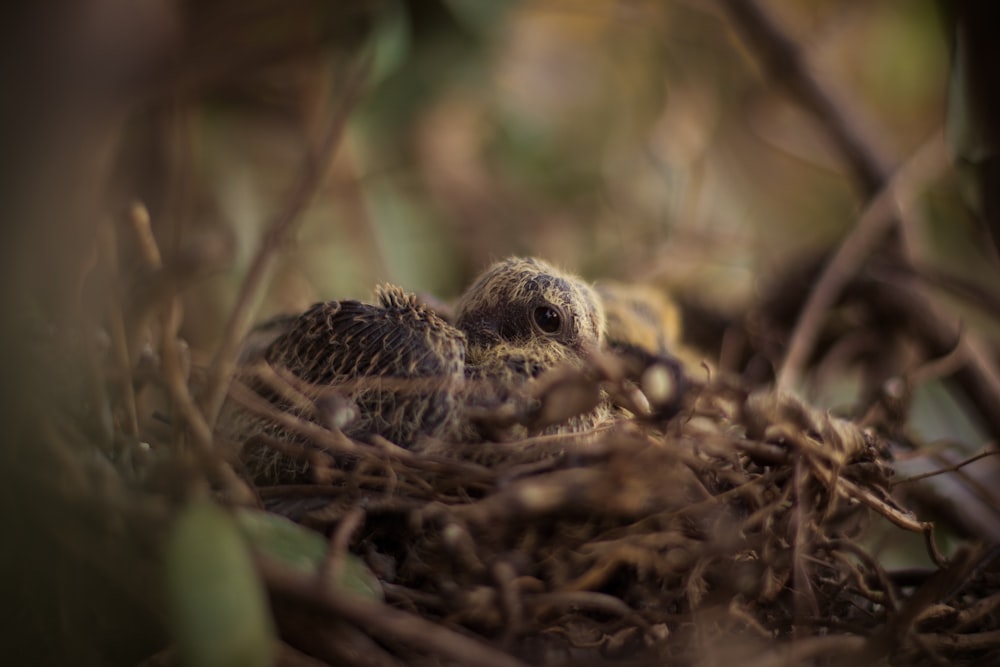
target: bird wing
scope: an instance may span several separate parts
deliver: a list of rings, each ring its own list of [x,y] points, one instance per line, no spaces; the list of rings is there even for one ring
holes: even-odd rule
[[[410,295],[395,287],[387,286],[377,289],[379,304],[373,305],[352,300],[334,301],[316,304],[296,319],[289,329],[268,346],[263,358],[272,366],[286,369],[305,382],[318,388],[338,387],[358,406],[359,418],[345,429],[350,435],[361,436],[376,433],[406,447],[421,434],[438,434],[447,424],[453,410],[458,385],[464,380],[465,352],[464,335]]]
[[[409,295],[394,287],[382,287],[378,293],[380,304],[374,305],[351,300],[317,303],[296,319],[286,331],[269,345],[263,357],[272,365],[286,368],[308,384],[329,385],[365,378],[401,378],[462,377],[464,370],[464,335]]]

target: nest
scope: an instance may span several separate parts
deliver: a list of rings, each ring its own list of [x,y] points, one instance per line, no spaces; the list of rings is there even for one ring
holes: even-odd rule
[[[316,465],[317,484],[257,488],[265,504],[335,538],[361,556],[382,582],[388,603],[458,634],[477,636],[496,649],[535,665],[634,660],[647,664],[722,664],[738,658],[745,664],[812,664],[811,659],[836,657],[909,664],[967,657],[986,650],[942,633],[942,608],[915,604],[913,583],[895,581],[863,547],[864,529],[873,516],[929,537],[930,528],[894,502],[888,492],[891,473],[878,439],[850,423],[811,408],[794,398],[769,392],[750,393],[730,383],[716,382],[690,389],[681,412],[666,422],[627,420],[590,432],[497,443],[438,446],[416,454],[384,442],[350,444],[358,465],[349,472]],[[462,647],[410,641],[374,632],[397,657],[418,654],[472,661]],[[951,592],[951,604],[988,598],[985,572]]]
[[[44,340],[37,363],[51,372],[50,407],[35,416],[41,461],[25,479],[47,492],[43,512],[72,512],[76,518],[38,567],[70,574],[47,582],[59,591],[58,614],[81,620],[60,639],[69,655],[96,654],[92,661],[176,665],[177,619],[171,626],[161,562],[170,560],[172,527],[198,497],[229,508],[256,507],[290,518],[327,539],[319,572],[304,572],[240,542],[235,551],[253,550],[251,583],[264,582],[277,634],[277,662],[282,665],[519,664],[825,665],[832,664],[989,664],[1000,642],[1000,573],[992,549],[963,549],[946,560],[935,548],[931,524],[919,521],[890,495],[893,474],[888,443],[873,432],[773,390],[750,390],[731,377],[675,384],[669,410],[635,410],[601,427],[577,433],[466,443],[425,441],[408,450],[375,435],[365,441],[347,438],[335,422],[322,425],[265,403],[257,408],[300,437],[299,444],[262,437],[252,448],[273,448],[311,472],[301,483],[256,485],[233,445],[211,435],[194,394],[210,384],[194,373],[183,344],[169,333],[174,310],[165,306],[157,355],[150,346],[129,376],[116,359],[117,335],[99,342],[78,338]],[[591,404],[580,399],[600,390],[626,401],[640,386],[606,369],[543,384],[539,413],[562,419]],[[934,569],[890,570],[868,548],[871,525],[923,535]],[[380,594],[360,596],[318,585],[325,572],[342,569],[351,558]],[[211,538],[207,528],[194,541]]]
[[[322,665],[466,664],[471,665],[651,664],[693,665],[990,664],[1000,643],[1000,577],[994,549],[968,546],[944,558],[935,545],[932,528],[894,500],[889,439],[773,390],[751,390],[735,377],[655,383],[656,373],[615,371],[609,363],[539,384],[537,429],[588,410],[600,391],[633,408],[624,416],[585,432],[467,443],[423,440],[410,450],[377,436],[358,441],[341,431],[342,420],[311,420],[262,400],[257,409],[298,439],[228,443],[211,431],[212,376],[202,377],[178,336],[176,297],[165,291],[158,325],[149,316],[96,339],[76,333],[39,336],[30,365],[41,370],[31,447],[7,465],[13,497],[39,496],[17,528],[35,547],[12,554],[24,575],[18,599],[49,600],[13,627],[25,637],[42,636],[33,618],[69,618],[55,642],[26,645],[24,661],[88,664],[202,665],[183,649],[190,634],[225,644],[202,625],[220,620],[189,618],[170,605],[179,587],[196,602],[186,612],[197,614],[199,588],[213,589],[224,602],[220,628],[240,651],[260,645],[259,664]],[[869,529],[878,524],[924,537],[932,569],[891,569],[870,548]],[[292,517],[315,541],[275,559],[284,527],[257,543],[232,532],[231,517],[250,510],[254,517]],[[275,450],[311,475],[300,483],[258,485],[235,444]],[[190,526],[191,507],[206,502],[223,514],[189,532],[189,570],[170,569],[178,550],[177,525]],[[125,332],[141,325],[154,342],[129,363]],[[266,634],[254,640],[240,624],[239,608],[248,608]],[[310,571],[299,566],[308,551],[321,562]],[[315,409],[341,405],[324,394]],[[499,433],[512,416],[497,414]]]
[[[919,521],[890,495],[892,472],[885,441],[869,431],[772,390],[750,392],[733,378],[690,383],[670,416],[627,417],[587,432],[483,443],[426,442],[407,450],[376,436],[364,442],[286,413],[286,428],[300,429],[307,445],[263,441],[310,466],[312,478],[302,483],[256,487],[224,442],[200,441],[182,406],[195,404],[185,385],[183,351],[166,354],[139,365],[147,379],[130,378],[140,415],[161,391],[175,391],[173,412],[138,421],[142,439],[115,428],[107,447],[94,451],[94,406],[60,416],[44,435],[46,504],[77,517],[60,536],[69,556],[53,550],[44,575],[71,562],[69,581],[86,601],[58,609],[83,623],[58,640],[70,646],[101,644],[100,662],[179,664],[171,645],[176,628],[163,624],[165,597],[161,567],[171,527],[197,497],[228,507],[255,506],[291,518],[327,539],[319,575],[255,553],[252,578],[264,582],[278,638],[277,662],[282,665],[521,664],[823,665],[842,664],[989,664],[1000,640],[1000,575],[990,550],[964,549],[946,559],[935,549],[930,524]],[[866,536],[872,524],[885,523],[924,537],[936,569],[890,570],[873,555]],[[325,570],[342,568],[346,557],[359,564],[381,594],[363,597],[317,585]],[[113,405],[123,400],[120,380],[105,368],[106,396]],[[552,383],[555,400],[568,400],[564,383]],[[91,618],[129,631],[94,628]],[[593,377],[606,392],[617,389]]]

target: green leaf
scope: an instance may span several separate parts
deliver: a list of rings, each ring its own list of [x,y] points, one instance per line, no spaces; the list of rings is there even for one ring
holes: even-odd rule
[[[226,511],[208,500],[198,500],[190,504],[177,519],[167,542],[165,563],[166,587],[170,626],[177,644],[182,664],[192,667],[266,667],[273,664],[276,644],[275,631],[264,587],[256,571],[245,540]]]
[[[380,82],[395,72],[406,59],[410,51],[412,39],[411,35],[410,20],[403,3],[395,0],[383,4],[376,26],[373,38],[373,47],[374,59],[371,79],[373,83]]]
[[[316,575],[325,560],[329,542],[320,535],[278,515],[249,509],[241,509],[236,512],[237,521],[241,530],[253,549],[261,555],[275,560],[285,566],[309,575]],[[383,600],[383,593],[379,581],[361,559],[351,554],[346,554],[340,580],[328,582],[331,590],[338,593],[346,591],[359,594],[372,599]]]

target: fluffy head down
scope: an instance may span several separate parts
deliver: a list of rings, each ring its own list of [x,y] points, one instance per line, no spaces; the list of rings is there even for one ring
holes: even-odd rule
[[[681,316],[679,307],[660,290],[644,285],[604,282],[597,285],[596,289],[602,300],[607,317],[607,343],[612,349],[633,346],[652,354],[667,355],[675,353],[680,345],[681,333]]]
[[[539,259],[514,257],[498,262],[486,270],[463,295],[456,308],[456,326],[466,334],[468,343],[467,360],[472,365],[524,363],[523,373],[532,376],[556,363],[576,361],[602,345],[606,326],[604,311],[597,293],[586,282],[575,276],[564,273]]]

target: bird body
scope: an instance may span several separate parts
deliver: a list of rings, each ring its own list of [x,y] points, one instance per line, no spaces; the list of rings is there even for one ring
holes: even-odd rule
[[[341,387],[358,407],[358,417],[344,428],[347,435],[355,436],[377,433],[402,446],[410,446],[420,434],[440,435],[450,429],[449,419],[464,379],[465,343],[463,334],[397,286],[383,286],[376,289],[377,305],[365,304],[354,300],[334,301],[316,304],[296,319],[290,328],[266,348],[263,359],[273,367],[286,368],[310,387]]]
[[[583,368],[588,357],[602,347],[606,323],[600,298],[588,284],[535,258],[510,258],[488,267],[457,303],[454,325],[448,322],[413,296],[394,286],[378,287],[376,305],[347,300],[317,304],[295,319],[282,320],[283,332],[255,356],[273,368],[289,372],[304,385],[306,398],[315,399],[332,388],[352,402],[358,416],[341,427],[345,434],[360,439],[376,434],[404,447],[413,447],[421,437],[466,441],[484,438],[472,415],[479,410],[513,404],[515,412],[531,409],[530,386],[548,371],[561,367]],[[223,434],[239,443],[260,432],[284,440],[293,439],[275,421],[232,404],[221,419]],[[547,428],[546,432],[574,431],[592,427],[610,413],[605,401],[592,410]],[[246,383],[278,410],[291,410],[293,406],[276,392],[251,378]],[[314,409],[306,409],[301,415],[318,422]]]

